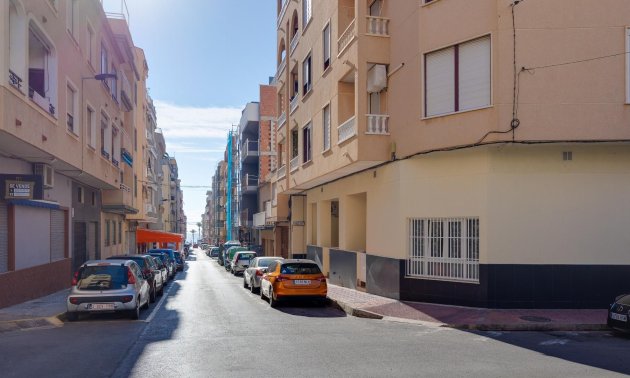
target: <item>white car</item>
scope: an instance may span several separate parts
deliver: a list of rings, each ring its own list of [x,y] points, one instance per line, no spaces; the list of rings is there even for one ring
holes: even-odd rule
[[[243,288],[249,288],[252,293],[258,292],[260,288],[261,284],[261,279],[263,275],[267,270],[267,268],[273,261],[283,260],[283,257],[256,257],[251,261],[249,266],[243,273]]]
[[[75,272],[70,293],[67,299],[67,318],[71,321],[78,319],[78,313],[125,312],[133,319],[139,319],[140,308],[148,308],[150,299],[149,284],[143,276],[141,268],[134,260],[92,260],[85,263]]]
[[[255,251],[240,251],[235,253],[233,258],[230,264],[230,270],[233,275],[236,275],[243,272],[249,267],[250,261],[254,259],[257,255]]]

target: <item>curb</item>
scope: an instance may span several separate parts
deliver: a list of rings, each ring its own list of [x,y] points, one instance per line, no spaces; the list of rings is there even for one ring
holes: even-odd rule
[[[382,319],[399,322],[422,325],[432,325],[459,330],[480,331],[523,331],[538,332],[561,331],[610,331],[611,329],[605,324],[576,324],[554,323],[518,324],[453,324],[437,323],[404,318],[386,316],[373,312],[352,307],[350,304],[328,297],[329,305],[343,311],[347,314],[355,317],[381,320]]]
[[[59,327],[63,326],[63,324],[65,317],[65,312],[63,313],[49,317],[19,319],[0,322],[0,334],[10,332],[37,329],[45,329]]]

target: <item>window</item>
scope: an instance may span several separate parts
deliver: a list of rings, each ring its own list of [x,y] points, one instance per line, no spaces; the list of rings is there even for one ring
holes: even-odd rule
[[[138,137],[137,129],[135,127],[134,129],[134,151],[137,151]]]
[[[82,204],[83,202],[84,204],[84,192],[83,188],[79,186],[78,188],[77,186],[77,202]]]
[[[67,119],[67,127],[68,131],[72,132],[73,134],[78,135],[78,125],[76,125],[75,116],[75,105],[77,98],[76,94],[76,90],[69,84],[67,84],[66,97]]]
[[[87,28],[86,47],[86,51],[87,59],[90,65],[93,66],[95,39],[95,34],[93,29],[91,25],[88,22]]]
[[[312,160],[312,145],[311,141],[312,137],[312,129],[310,121],[302,130],[303,136],[303,164]]]
[[[96,125],[94,111],[89,105],[86,110],[86,126],[87,138],[87,142],[90,147],[95,148],[96,146]]]
[[[109,144],[110,140],[110,134],[107,130],[109,126],[109,119],[105,113],[101,113],[101,150],[102,156],[108,159],[110,155],[108,149]]]
[[[91,204],[92,206],[96,206],[96,192],[91,192]]]
[[[78,8],[79,0],[69,0],[67,3],[67,28],[70,33],[76,41],[78,39],[76,34],[79,27],[79,12]]]
[[[329,150],[331,145],[331,120],[330,105],[326,105],[323,110],[322,114],[323,122],[322,120],[323,130],[323,151]]]
[[[116,245],[117,244],[116,237],[116,223],[115,221],[111,221],[112,227],[112,245]]]
[[[491,72],[491,38],[487,36],[475,40],[453,46],[434,52],[425,55],[425,116],[429,117],[485,107],[490,105],[491,98],[491,84],[490,80]]]
[[[630,105],[630,28],[627,28],[626,31],[626,86],[626,103]]]
[[[299,153],[298,148],[298,130],[299,129],[295,128],[291,130],[291,159],[293,159],[297,157]]]
[[[311,55],[309,54],[305,60],[304,60],[302,65],[303,69],[303,95],[306,95],[311,90],[312,86],[312,72]]]
[[[303,25],[303,29],[305,28],[312,17],[312,1],[310,0],[302,0],[302,7]]]
[[[57,81],[56,74],[57,62],[52,48],[52,44],[35,22],[32,19],[29,26],[28,53],[28,75],[29,97],[40,107],[55,117],[56,111],[55,107],[57,98]]]
[[[429,278],[473,282],[479,282],[479,218],[416,218],[409,220],[409,257],[407,261],[406,274],[411,277]]]
[[[109,61],[108,56],[108,52],[105,46],[102,43],[101,48],[101,73],[108,73]],[[106,83],[106,80],[102,82]]]
[[[118,237],[119,243],[122,243],[122,223],[120,220],[118,223]]]
[[[138,182],[137,175],[134,175],[134,197],[136,197],[137,199],[138,193]]]
[[[107,220],[105,222],[105,246],[109,246],[110,244],[110,222],[111,221]]]
[[[325,27],[323,31],[323,67],[324,71],[330,66],[331,60],[331,47],[330,40],[331,36],[330,23],[328,23]]]
[[[370,16],[379,17],[381,16],[382,4],[382,0],[375,0],[370,4],[369,11]]]
[[[118,101],[117,82],[117,71],[116,69],[112,64],[111,73],[116,76],[110,79],[111,81],[111,85],[110,89],[111,95],[113,100]]]

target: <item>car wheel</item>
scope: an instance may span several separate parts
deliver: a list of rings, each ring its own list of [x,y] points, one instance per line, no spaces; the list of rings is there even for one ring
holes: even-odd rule
[[[261,286],[259,291],[260,297],[263,301],[265,298],[263,287],[261,282]]]
[[[68,321],[73,322],[78,320],[78,313],[74,312],[66,312],[66,317]]]
[[[148,297],[145,303],[141,308],[142,309],[148,309],[150,304],[150,293],[149,295],[149,299]]]
[[[150,291],[149,300],[149,302],[154,303],[156,300],[157,297],[155,283],[154,281],[154,285]]]
[[[256,292],[256,288],[255,290],[253,279],[251,279],[249,284],[250,292],[254,294]]]
[[[269,294],[268,299],[269,297],[269,301],[270,307],[274,308],[278,306],[278,302],[277,298],[273,298],[275,297],[275,293],[274,293],[272,288],[270,286]]]
[[[243,279],[243,286],[246,290],[248,287],[248,285],[246,280],[244,276]]]
[[[136,305],[135,309],[130,311],[129,315],[132,320],[138,320],[140,316],[140,306],[138,301],[136,304]]]

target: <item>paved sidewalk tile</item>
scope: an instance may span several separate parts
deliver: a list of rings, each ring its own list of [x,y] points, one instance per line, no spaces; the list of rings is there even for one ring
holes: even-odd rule
[[[66,299],[70,289],[64,289],[64,290],[39,298],[12,306],[0,309],[0,332],[28,328],[32,328],[57,324],[55,317],[66,311]]]

